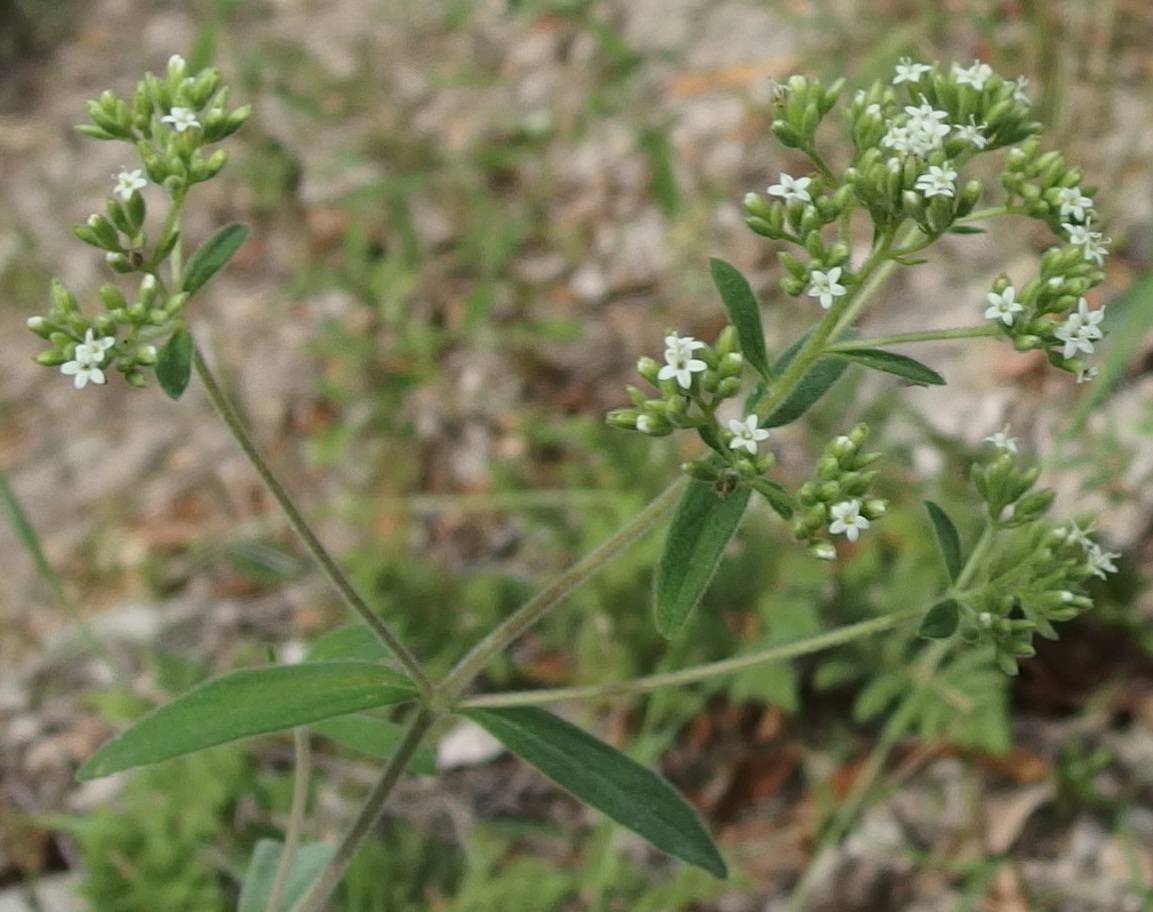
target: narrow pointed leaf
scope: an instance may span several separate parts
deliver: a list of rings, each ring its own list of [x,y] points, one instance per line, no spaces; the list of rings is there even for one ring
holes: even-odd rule
[[[236,671],[205,682],[139,719],[122,733],[104,744],[79,770],[78,779],[85,780],[190,753],[244,737],[286,729],[328,718],[405,701],[415,697],[415,689],[406,677],[380,664],[346,661],[337,661],[266,667]]]
[[[354,660],[369,662],[386,660],[390,655],[375,633],[365,625],[353,623],[335,628],[320,636],[307,651],[305,661]]]
[[[237,912],[267,912],[283,847],[281,842],[269,839],[262,839],[257,843],[242,885]],[[287,877],[276,912],[289,912],[335,854],[335,846],[327,843],[308,843],[298,847],[290,864]]]
[[[671,637],[680,631],[707,588],[720,562],[724,549],[735,532],[745,510],[750,494],[750,488],[741,488],[725,496],[720,496],[709,482],[691,481],[680,501],[672,519],[655,576],[654,595],[657,628],[665,637]]]
[[[198,290],[230,260],[247,238],[249,231],[248,226],[241,224],[232,224],[220,229],[201,245],[189,259],[186,265],[182,290],[192,295]]]
[[[919,635],[924,638],[935,639],[944,639],[949,637],[956,631],[959,621],[959,606],[956,601],[949,599],[939,603],[931,608],[924,616],[919,631]]]
[[[388,758],[394,754],[405,733],[404,727],[390,721],[363,714],[352,714],[325,719],[314,723],[310,727],[320,734],[355,750],[380,758]],[[432,776],[437,772],[435,751],[423,746],[417,752],[410,766],[411,771]]]
[[[782,485],[765,478],[754,479],[751,484],[754,489],[763,496],[773,509],[782,519],[790,520],[794,514],[793,501],[791,495]]]
[[[854,349],[835,353],[839,356],[872,369],[890,373],[920,385],[945,385],[946,381],[939,373],[914,359],[907,356],[879,349]]]
[[[183,395],[190,381],[194,347],[192,336],[186,329],[181,328],[176,330],[166,343],[158,350],[155,371],[157,379],[161,387],[170,398],[177,400]]]
[[[931,519],[949,577],[951,582],[955,582],[961,573],[963,564],[962,552],[959,535],[955,526],[943,509],[934,502],[926,500],[925,504]]]
[[[712,258],[709,263],[712,277],[735,329],[745,361],[751,366],[767,381],[771,376],[758,302],[749,283],[736,268],[724,260]]]
[[[797,420],[825,394],[841,376],[848,367],[848,362],[840,358],[822,357],[812,365],[785,399],[762,423],[761,427],[772,428],[789,424]]]
[[[667,781],[593,735],[535,706],[498,709],[470,710],[463,713],[483,727],[512,751],[572,794],[644,838],[660,850],[702,868],[721,879],[727,875],[726,865],[694,810]]]

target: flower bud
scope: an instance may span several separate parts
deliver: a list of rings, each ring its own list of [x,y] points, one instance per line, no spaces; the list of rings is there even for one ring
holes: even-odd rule
[[[65,353],[59,350],[45,350],[36,355],[34,359],[37,364],[50,367],[59,366],[69,359]]]
[[[672,424],[665,418],[661,416],[649,413],[645,413],[638,416],[636,420],[636,429],[645,434],[651,436],[667,436],[672,432],[673,428]]]
[[[606,415],[606,423],[613,427],[621,429],[632,430],[636,428],[639,415],[637,409],[616,409],[609,411]]]
[[[643,356],[638,359],[636,368],[637,372],[640,376],[651,384],[655,386],[659,384],[658,376],[661,366],[656,360],[648,356]]]

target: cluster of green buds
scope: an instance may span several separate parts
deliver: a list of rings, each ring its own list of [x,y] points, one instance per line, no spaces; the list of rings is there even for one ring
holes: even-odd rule
[[[1054,624],[1070,620],[1093,605],[1087,586],[1090,579],[1116,572],[1116,553],[1108,552],[1090,538],[1091,527],[1083,528],[1076,522],[1058,526],[1045,517],[1055,499],[1052,489],[1032,490],[1039,470],[1019,465],[1014,441],[1000,433],[988,438],[997,448],[992,458],[973,465],[972,481],[988,506],[989,515],[999,533],[996,549],[978,571],[977,581],[956,594],[954,601],[963,612],[959,629],[965,641],[993,645],[998,666],[1008,674],[1016,673],[1018,660],[1034,654],[1033,637],[1058,638]]]
[[[145,370],[164,360],[169,344],[184,330],[183,312],[189,296],[204,282],[204,262],[181,269],[179,213],[189,187],[216,176],[228,160],[225,150],[206,151],[208,146],[236,132],[250,116],[251,107],[227,108],[228,88],[221,85],[220,73],[212,67],[190,74],[183,58],[173,55],[162,78],[149,73],[138,84],[131,102],[108,90],[87,105],[91,122],[76,127],[81,134],[102,140],[127,142],[135,147],[142,167],[118,172],[103,213],[95,213],[72,228],[78,239],[104,252],[108,267],[118,275],[139,275],[137,286],[128,292],[113,284],[102,285],[97,295],[103,310],[88,315],[59,279],[53,279],[50,311],[28,319],[28,328],[51,344],[35,357],[39,364],[56,367],[74,379],[75,387],[106,383],[106,369],[114,366],[133,387],[146,386]],[[148,209],[144,193],[152,183],[168,195],[168,213],[152,239],[147,229]],[[160,268],[168,261],[171,265],[167,282]]]
[[[817,463],[815,477],[802,484],[797,493],[798,513],[793,526],[796,538],[807,543],[811,556],[826,560],[835,559],[837,553],[830,536],[840,534],[851,542],[856,542],[860,534],[885,513],[888,504],[882,499],[869,497],[869,490],[878,472],[868,468],[882,457],[879,452],[863,452],[861,448],[869,434],[868,426],[862,423],[854,427],[848,434],[837,436],[825,448]]]
[[[626,388],[634,407],[614,410],[607,415],[607,422],[614,427],[633,430],[652,436],[666,436],[679,429],[696,429],[713,449],[723,450],[716,412],[722,401],[735,397],[741,389],[744,361],[736,346],[735,330],[728,325],[711,346],[690,336],[681,336],[671,329],[665,337],[666,348],[664,365],[649,356],[639,358],[636,371],[658,394],[654,398],[632,384]]]

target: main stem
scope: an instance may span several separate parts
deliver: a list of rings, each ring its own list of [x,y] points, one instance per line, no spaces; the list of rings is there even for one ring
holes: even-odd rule
[[[332,860],[312,884],[308,891],[290,912],[323,912],[329,897],[342,880],[360,844],[377,826],[389,796],[419,747],[422,739],[439,717],[431,711],[422,707],[413,719],[402,741],[388,763],[381,777],[366,800],[353,824],[341,841]]]
[[[193,366],[213,404],[250,462],[268,488],[295,530],[348,605],[388,648],[424,695],[431,693],[432,685],[418,660],[362,598],[319,540],[287,491],[267,463],[251,438],[242,420],[198,349],[193,350]]]

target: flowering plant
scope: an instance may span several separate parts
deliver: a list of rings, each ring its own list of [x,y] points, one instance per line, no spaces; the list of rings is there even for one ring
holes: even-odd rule
[[[610,685],[490,694],[469,692],[487,663],[673,511],[653,586],[656,627],[668,638],[680,634],[705,591],[755,493],[786,522],[814,559],[836,561],[840,549],[864,540],[888,507],[873,491],[881,453],[864,450],[871,430],[861,423],[830,439],[804,482],[793,489],[776,470],[772,430],[797,421],[854,365],[928,387],[946,383],[940,373],[891,346],[970,337],[1005,341],[1021,351],[1040,350],[1054,367],[1088,381],[1104,312],[1085,297],[1101,281],[1109,242],[1097,229],[1092,190],[1057,151],[1042,152],[1022,79],[1007,81],[982,62],[948,68],[901,59],[891,81],[860,90],[842,107],[853,151],[843,167],[833,168],[819,149],[817,133],[844,90],[796,75],[775,92],[773,133],[812,165],[805,175],[780,174],[765,194],[749,193],[743,203],[749,229],[782,245],[780,289],[817,318],[801,337],[770,355],[754,290],[735,267],[715,258],[710,271],[730,321],[711,343],[667,330],[662,360],[641,357],[627,406],[609,412],[609,425],[655,437],[694,433],[704,450],[666,490],[592,553],[552,581],[467,652],[444,680],[434,681],[384,618],[367,604],[323,546],[255,444],[188,329],[187,303],[241,247],[248,229],[227,225],[183,259],[181,212],[192,187],[219,174],[228,155],[208,148],[242,127],[251,109],[227,107],[228,91],[213,68],[191,73],[182,57],[172,57],[163,76],[145,75],[129,102],[109,90],[90,104],[86,136],[133,145],[141,164],[117,173],[105,210],[73,228],[79,239],[101,250],[120,283],[101,286],[95,314],[55,280],[49,310],[27,323],[49,345],[35,359],[68,375],[78,389],[105,384],[111,367],[135,387],[146,387],[150,372],[168,396],[181,397],[194,374],[299,535],[361,623],[321,639],[302,663],[240,670],[209,681],[144,717],[99,749],[79,771],[82,778],[98,777],[257,733],[294,729],[299,756],[298,783],[307,777],[307,726],[380,707],[412,703],[405,730],[360,813],[338,846],[300,844],[305,788],[298,788],[292,825],[270,866],[268,846],[259,847],[244,886],[244,908],[317,912],[326,902],[422,742],[446,716],[466,715],[566,789],[670,854],[724,877],[726,864],[693,810],[662,778],[586,732],[539,707],[552,702],[682,685],[770,661],[781,661],[919,620],[919,635],[930,640],[917,664],[926,676],[953,651],[1014,674],[1036,636],[1057,637],[1057,625],[1092,606],[1087,581],[1115,571],[1115,555],[1091,538],[1092,525],[1048,519],[1054,492],[1036,487],[1039,470],[1026,464],[1008,428],[990,435],[970,475],[985,518],[984,530],[968,549],[944,509],[925,504],[945,568],[941,592],[928,606],[912,606],[773,649]],[[1043,221],[1056,237],[1032,277],[996,276],[974,310],[984,321],[968,326],[861,339],[854,327],[888,275],[944,236],[979,233],[979,222],[1006,215]],[[961,173],[973,160],[1004,149],[998,204],[978,210],[987,188]],[[150,229],[145,194],[161,196],[168,206],[158,228]],[[871,230],[867,249],[854,241],[863,223]]]

